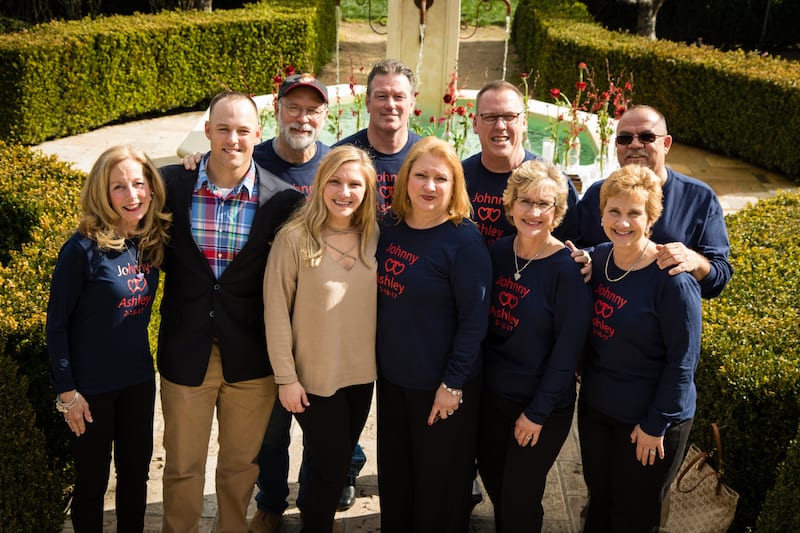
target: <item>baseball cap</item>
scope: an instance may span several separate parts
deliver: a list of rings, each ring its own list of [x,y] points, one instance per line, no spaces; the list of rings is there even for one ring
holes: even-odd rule
[[[309,87],[317,91],[325,103],[328,104],[328,92],[326,86],[311,74],[307,73],[303,73],[299,74],[296,74],[286,77],[279,90],[278,98],[281,98],[294,89],[300,87]]]

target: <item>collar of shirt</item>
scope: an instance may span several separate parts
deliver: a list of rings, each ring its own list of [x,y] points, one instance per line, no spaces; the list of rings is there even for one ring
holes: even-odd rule
[[[250,199],[254,198],[254,190],[256,186],[256,173],[254,161],[251,159],[249,168],[243,179],[231,190],[229,196],[235,196],[244,188],[248,193]],[[210,181],[206,170],[208,158],[211,156],[209,151],[201,159],[198,169],[198,176],[194,190],[196,192],[205,184],[211,192],[216,194],[217,187]]]

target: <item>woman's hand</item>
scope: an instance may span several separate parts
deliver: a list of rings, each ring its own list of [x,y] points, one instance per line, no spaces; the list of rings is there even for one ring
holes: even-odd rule
[[[455,391],[458,393],[454,394],[443,383],[436,391],[433,404],[427,422],[429,426],[433,425],[436,421],[440,419],[444,420],[453,415],[457,411],[462,400],[461,391]]]
[[[580,272],[587,284],[590,280],[592,271],[591,262],[591,256],[587,251],[579,249],[568,239],[564,244],[570,250],[572,259],[577,263],[580,268]]]
[[[306,407],[310,406],[304,387],[298,381],[290,384],[283,384],[279,385],[279,400],[284,408],[291,413],[303,413]]]
[[[632,443],[636,444],[636,460],[641,462],[643,466],[654,464],[656,456],[663,461],[664,457],[663,436],[652,436],[644,432],[637,423],[630,436]]]
[[[529,445],[532,447],[537,444],[541,430],[543,426],[533,422],[526,417],[524,413],[521,413],[516,422],[514,432],[514,436],[519,446],[524,447]]]
[[[92,423],[93,420],[88,403],[81,394],[75,404],[71,406],[64,416],[66,422],[70,430],[78,437],[85,433],[86,429],[86,423]],[[63,392],[59,395],[62,403],[68,404],[74,399],[77,392],[76,390]]]

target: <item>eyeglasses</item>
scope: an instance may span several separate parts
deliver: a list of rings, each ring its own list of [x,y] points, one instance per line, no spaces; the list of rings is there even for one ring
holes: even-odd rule
[[[487,125],[494,125],[498,122],[501,118],[505,124],[510,125],[516,124],[522,112],[515,113],[493,114],[478,114],[482,122]]]
[[[558,205],[557,202],[549,202],[541,201],[537,202],[524,197],[516,197],[515,200],[520,207],[527,211],[528,211],[534,208],[541,214],[547,213],[549,211],[554,207]]]
[[[290,104],[281,106],[289,117],[294,118],[299,118],[303,113],[310,119],[316,119],[320,117],[325,110],[325,107],[313,108],[304,108],[301,106]]]
[[[657,134],[650,132],[642,132],[637,134],[620,134],[616,136],[616,144],[624,146],[631,145],[635,137],[638,138],[639,142],[643,144],[649,144],[655,142],[657,138],[668,136],[665,134]]]

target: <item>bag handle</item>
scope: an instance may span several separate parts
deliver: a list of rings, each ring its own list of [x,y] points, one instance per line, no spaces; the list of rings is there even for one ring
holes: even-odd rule
[[[716,477],[717,481],[715,490],[716,495],[720,495],[722,487],[722,478],[724,471],[722,467],[722,458],[721,439],[719,429],[716,423],[712,423],[711,426],[715,441],[718,457],[719,471],[714,470],[709,464],[709,472],[699,478],[693,486],[685,489],[681,487],[681,484],[687,474],[693,469],[699,472],[704,465],[707,464],[707,460],[711,455],[707,452],[701,452],[684,467],[677,478],[676,485],[677,490],[683,493],[688,493],[694,491],[707,477]]]

